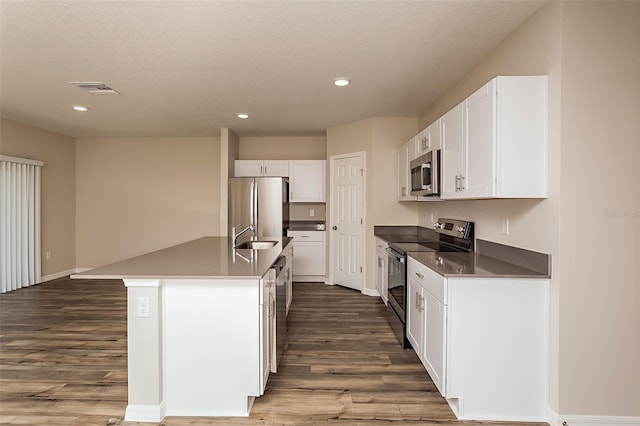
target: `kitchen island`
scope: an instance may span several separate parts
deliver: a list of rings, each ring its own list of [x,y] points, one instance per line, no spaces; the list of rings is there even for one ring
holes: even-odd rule
[[[292,239],[284,237],[268,238],[278,242],[273,248],[260,250],[240,250],[232,248],[231,239],[224,237],[206,237],[73,275],[72,278],[101,279],[122,279],[127,289],[128,383],[128,404],[125,415],[125,421],[160,422],[166,416],[248,416],[254,399],[263,394],[270,369],[271,346],[269,335],[271,305],[267,288],[270,284],[269,270]]]

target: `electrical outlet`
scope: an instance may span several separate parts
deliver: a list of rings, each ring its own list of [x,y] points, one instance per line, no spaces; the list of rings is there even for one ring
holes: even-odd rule
[[[137,317],[142,318],[146,318],[150,316],[150,309],[149,298],[147,297],[138,297],[137,300]]]
[[[315,216],[315,212],[314,209],[310,209],[309,211],[309,215],[310,217],[314,217]]]
[[[509,235],[509,220],[507,219],[503,219],[502,224],[502,234],[505,235]]]
[[[45,260],[50,260],[51,258],[51,252],[49,251],[48,250],[45,254]]]

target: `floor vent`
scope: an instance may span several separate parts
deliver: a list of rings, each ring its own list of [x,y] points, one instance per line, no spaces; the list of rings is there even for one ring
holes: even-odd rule
[[[95,94],[118,94],[119,92],[110,87],[106,84],[102,82],[70,82],[70,84],[74,85],[90,93]]]

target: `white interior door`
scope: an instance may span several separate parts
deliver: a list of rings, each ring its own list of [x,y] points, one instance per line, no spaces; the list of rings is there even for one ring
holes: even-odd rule
[[[362,153],[331,158],[331,256],[332,283],[362,291],[363,287],[363,264],[364,242],[363,228],[364,182],[364,161]]]

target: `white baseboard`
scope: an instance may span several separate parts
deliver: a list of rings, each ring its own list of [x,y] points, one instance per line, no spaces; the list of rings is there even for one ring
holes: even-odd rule
[[[159,405],[127,405],[125,413],[124,421],[143,422],[161,422],[165,416],[166,406],[164,401]]]
[[[574,415],[559,415],[557,426],[640,426],[640,417],[622,416],[596,416]]]
[[[376,297],[380,297],[380,293],[375,289],[364,288],[362,291],[362,294],[369,296]]]
[[[564,415],[560,414],[549,408],[548,415],[548,423],[553,426],[640,426],[640,417],[626,416],[600,416],[578,415]]]
[[[293,275],[293,282],[313,282],[324,283],[326,279],[325,280],[325,276],[307,275]]]
[[[77,273],[82,272],[80,269],[76,268],[72,269],[71,269],[64,271],[59,272],[41,277],[41,281],[40,282],[42,283],[56,279],[71,275]]]

